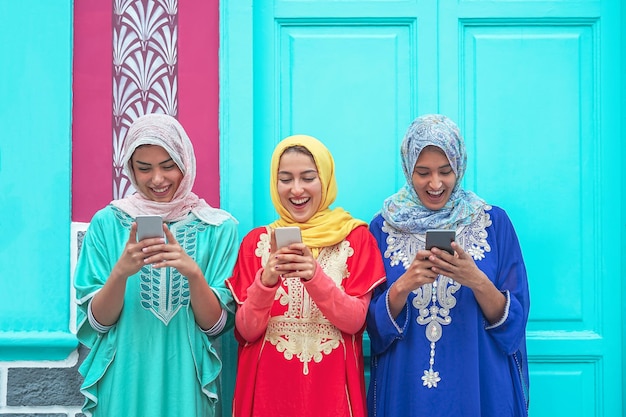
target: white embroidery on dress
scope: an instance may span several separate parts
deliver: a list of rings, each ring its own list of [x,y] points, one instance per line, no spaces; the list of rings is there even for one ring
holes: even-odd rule
[[[439,372],[434,370],[436,342],[440,340],[443,335],[443,326],[449,325],[452,321],[450,313],[455,306],[457,301],[454,295],[462,286],[451,278],[439,275],[433,284],[427,284],[413,291],[415,295],[412,302],[413,307],[418,311],[417,323],[426,327],[425,332],[426,337],[430,342],[430,350],[429,369],[425,370],[422,377],[423,385],[429,388],[436,388],[441,379]],[[384,220],[382,230],[389,235],[386,240],[387,246],[384,256],[390,260],[390,266],[402,264],[406,271],[417,252],[425,247],[425,234],[410,234],[402,233],[391,227]],[[487,233],[486,228],[492,224],[489,214],[485,211],[491,210],[491,206],[485,206],[484,210],[476,216],[472,223],[457,229],[456,242],[475,260],[485,259],[485,252],[490,252],[491,248],[487,242]]]
[[[414,235],[402,233],[392,227],[391,228],[385,220],[382,227],[382,231],[388,234],[386,240],[387,246],[384,255],[386,258],[390,259],[390,266],[394,266],[402,264],[406,270],[411,263],[417,251],[425,247],[425,235]]]
[[[283,354],[286,360],[292,360],[295,356],[303,365],[303,374],[307,375],[309,371],[309,364],[312,360],[316,363],[322,362],[324,356],[329,354],[342,343],[341,331],[324,316],[306,290],[300,278],[285,278],[276,293],[275,298],[279,303],[288,308],[283,315],[270,317],[265,337],[277,350]],[[321,249],[317,261],[322,270],[341,288],[343,280],[349,276],[347,268],[347,259],[355,253],[346,240],[336,245]],[[261,234],[255,254],[261,258],[261,263],[265,265],[269,257],[270,244],[268,234]]]
[[[190,296],[188,280],[175,269],[170,267],[155,269],[150,265],[145,265],[140,272],[140,294],[142,307],[154,314],[160,320],[167,326],[180,309],[189,305]],[[206,230],[207,224],[192,216],[190,221],[184,220],[175,224],[170,228],[176,240],[187,254],[195,259],[197,247],[197,233]]]

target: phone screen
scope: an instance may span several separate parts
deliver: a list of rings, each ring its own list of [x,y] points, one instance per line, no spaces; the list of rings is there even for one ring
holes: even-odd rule
[[[163,222],[161,216],[155,215],[141,215],[137,216],[135,220],[137,224],[137,240],[140,241],[144,239],[149,238],[164,237],[162,226]]]
[[[274,231],[276,242],[277,247],[280,248],[286,246],[288,246],[293,243],[298,243],[302,242],[301,236],[301,232],[299,227],[277,227]]]
[[[451,246],[451,243],[455,240],[456,234],[454,230],[431,229],[426,231],[426,249],[430,249],[434,247],[444,250],[451,254],[454,254],[454,251]]]

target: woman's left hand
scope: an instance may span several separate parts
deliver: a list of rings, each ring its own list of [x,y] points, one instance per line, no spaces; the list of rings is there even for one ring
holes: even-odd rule
[[[166,224],[163,224],[163,228],[166,238],[166,243],[149,246],[143,249],[147,256],[143,261],[147,264],[151,264],[155,268],[172,267],[178,270],[183,275],[187,277],[195,276],[200,270],[197,264],[185,251],[176,240],[173,234],[168,228]]]
[[[477,267],[471,255],[465,252],[456,242],[452,242],[452,247],[455,252],[454,256],[445,251],[438,248],[431,248],[432,255],[428,258],[433,264],[432,271],[439,274],[452,278],[459,283],[473,289],[489,278]]]
[[[276,252],[277,264],[274,268],[285,278],[291,278],[296,277],[307,281],[313,278],[315,274],[317,266],[317,263],[310,249],[303,243],[295,243],[280,249]]]

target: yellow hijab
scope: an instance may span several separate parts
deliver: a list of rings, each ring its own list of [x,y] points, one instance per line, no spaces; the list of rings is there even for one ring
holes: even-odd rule
[[[313,137],[305,135],[296,135],[285,138],[277,145],[273,153],[271,163],[270,186],[271,199],[280,218],[269,225],[273,228],[288,226],[297,226],[301,229],[303,241],[308,247],[314,250],[314,255],[317,255],[319,248],[331,246],[343,241],[350,232],[360,225],[368,225],[364,221],[353,218],[348,212],[341,208],[330,209],[329,206],[336,200],[337,190],[333,157],[329,151],[320,141]],[[304,147],[312,153],[322,186],[322,200],[316,213],[306,223],[299,223],[295,221],[281,203],[277,188],[279,163],[282,155],[287,148],[298,145]]]

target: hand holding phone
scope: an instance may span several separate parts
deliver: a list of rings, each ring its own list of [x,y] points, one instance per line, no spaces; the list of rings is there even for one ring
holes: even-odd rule
[[[436,247],[449,253],[454,256],[454,251],[451,245],[452,242],[455,241],[456,234],[454,230],[434,229],[430,229],[426,231],[426,244],[425,246],[427,250]]]
[[[295,226],[291,227],[279,227],[274,230],[275,239],[277,248],[286,247],[293,243],[301,243],[302,241],[300,228]]]
[[[162,229],[163,222],[162,217],[158,215],[140,215],[136,217],[135,221],[137,225],[137,242],[147,238],[163,238],[164,236],[163,227]]]

